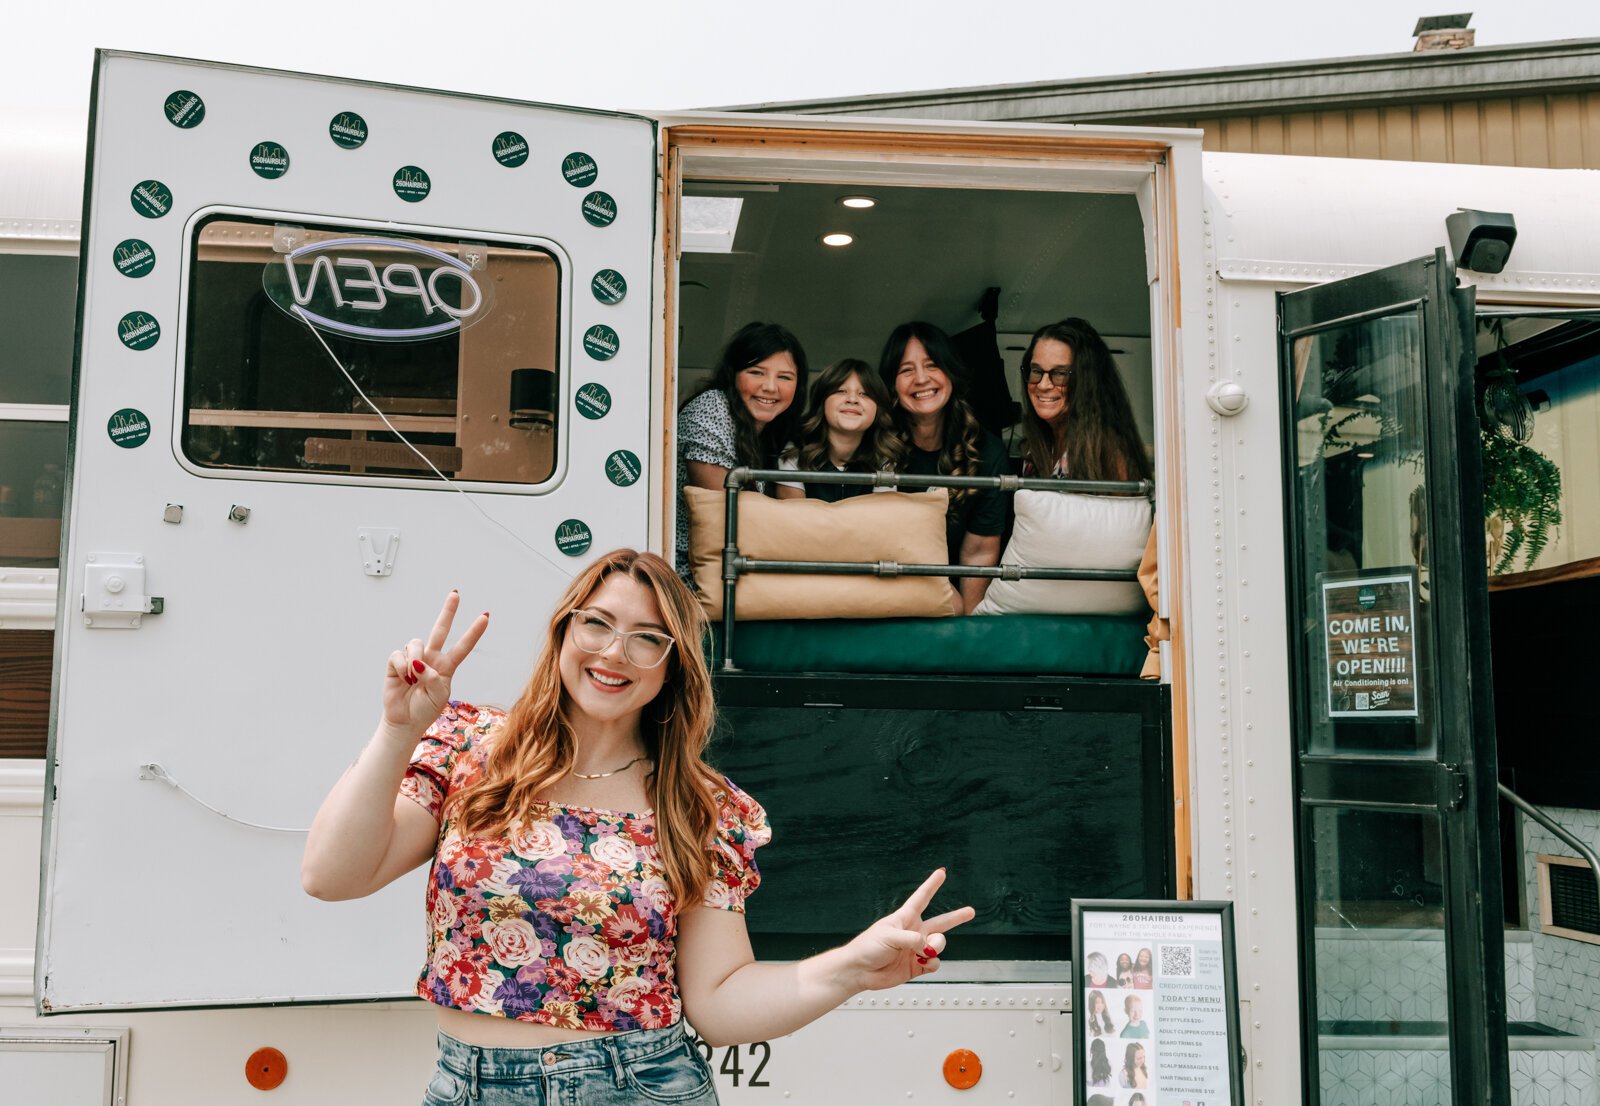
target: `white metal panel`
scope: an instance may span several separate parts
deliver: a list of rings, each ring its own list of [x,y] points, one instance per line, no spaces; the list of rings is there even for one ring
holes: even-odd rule
[[[492,629],[456,683],[462,698],[507,704],[517,697],[553,599],[587,556],[649,541],[647,479],[619,488],[604,475],[607,454],[627,447],[650,465],[651,244],[655,230],[655,126],[642,119],[123,54],[100,56],[79,374],[53,750],[55,795],[47,816],[48,881],[40,919],[38,1001],[51,1010],[407,994],[420,962],[420,876],[358,903],[317,903],[299,890],[300,834],[270,832],[225,820],[139,768],[153,761],[198,798],[240,821],[305,828],[323,794],[373,730],[384,656],[427,627],[449,587],[460,586],[468,610],[492,609]],[[181,466],[173,415],[179,395],[188,222],[209,207],[301,213],[306,217],[548,239],[564,254],[559,481],[539,494],[476,494],[492,525],[461,494],[432,487],[242,480]],[[140,555],[148,592],[165,603],[135,631],[88,628],[77,611],[89,555]],[[585,151],[619,212],[610,226],[592,226],[581,214],[586,192],[563,178],[564,157]],[[405,539],[390,577],[363,573],[357,528],[395,528]],[[155,347],[134,352],[117,340],[117,320],[138,309],[162,323]],[[116,244],[133,236],[155,248],[155,270],[131,280],[112,264]],[[144,412],[152,433],[137,449],[112,444],[107,421],[123,407]],[[198,127],[176,127],[162,109],[174,90],[198,92],[207,111]],[[162,180],[175,198],[166,215],[142,218],[129,195],[147,179]],[[602,382],[614,399],[603,419],[577,417],[570,396],[588,381]],[[290,171],[273,180],[252,172],[248,155],[267,139],[289,151]],[[584,354],[582,332],[601,321],[618,331],[622,352],[603,363]],[[329,137],[333,117],[357,111],[371,128],[364,146],[344,150]],[[426,168],[433,188],[421,203],[402,202],[391,182],[404,165]],[[520,168],[497,163],[490,144],[505,129],[524,134],[533,154]],[[602,304],[589,288],[593,274],[608,267],[624,273],[631,290],[620,304]],[[559,525],[576,517],[594,534],[587,555],[568,558],[555,544]],[[166,504],[184,505],[182,523],[163,522]],[[234,504],[251,509],[247,524],[228,519]]]

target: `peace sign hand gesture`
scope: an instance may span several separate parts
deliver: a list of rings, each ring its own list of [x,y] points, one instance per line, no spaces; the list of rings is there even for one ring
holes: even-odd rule
[[[479,615],[449,649],[445,644],[459,604],[459,592],[453,589],[447,597],[436,622],[426,641],[415,639],[389,655],[383,689],[383,716],[385,724],[415,736],[434,722],[448,703],[453,675],[487,630],[489,612]]]
[[[946,932],[975,918],[974,908],[966,906],[926,919],[921,916],[946,878],[945,868],[939,868],[898,909],[878,921],[851,941],[844,950],[857,974],[860,989],[885,989],[937,970],[939,955],[947,945]]]

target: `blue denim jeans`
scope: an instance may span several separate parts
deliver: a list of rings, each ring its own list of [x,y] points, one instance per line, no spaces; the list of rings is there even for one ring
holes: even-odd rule
[[[669,1028],[623,1032],[541,1049],[488,1048],[467,1044],[440,1032],[438,1065],[424,1097],[424,1106],[635,1106],[662,1103],[677,1106],[718,1106],[710,1066],[689,1042],[681,1022]]]

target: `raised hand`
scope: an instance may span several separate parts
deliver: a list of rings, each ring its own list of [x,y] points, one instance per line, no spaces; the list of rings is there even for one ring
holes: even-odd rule
[[[419,732],[434,722],[449,701],[452,677],[488,628],[489,612],[479,615],[448,649],[446,643],[459,603],[459,593],[453,589],[447,597],[436,622],[426,641],[416,638],[389,655],[383,689],[383,714],[385,723],[398,729]]]
[[[975,918],[974,908],[966,906],[926,919],[921,917],[946,877],[945,869],[939,868],[898,909],[875,923],[844,947],[858,976],[859,989],[885,989],[937,970],[940,955],[947,945],[946,932]]]

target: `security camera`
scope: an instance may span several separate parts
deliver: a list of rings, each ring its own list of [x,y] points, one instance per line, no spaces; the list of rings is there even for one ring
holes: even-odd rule
[[[1449,242],[1458,267],[1482,273],[1495,274],[1503,271],[1517,236],[1514,216],[1509,213],[1487,212],[1462,208],[1448,216],[1446,222]]]

